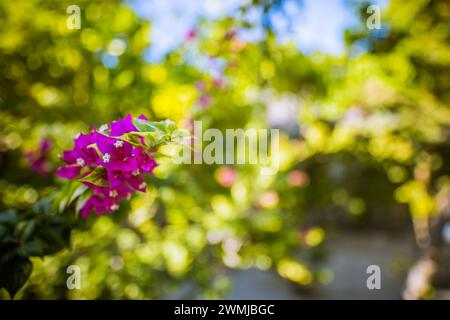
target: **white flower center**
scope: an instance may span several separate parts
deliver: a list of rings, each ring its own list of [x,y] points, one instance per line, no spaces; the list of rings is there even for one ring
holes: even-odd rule
[[[84,159],[80,158],[77,158],[76,163],[81,166],[84,166],[85,164],[85,163]]]
[[[108,130],[108,125],[106,124],[104,124],[99,127],[99,132],[102,132]]]
[[[138,176],[140,173],[139,169],[138,169],[134,171],[132,171],[132,175],[134,176]]]
[[[107,153],[105,153],[102,158],[102,159],[104,163],[108,163],[110,160],[111,156]]]
[[[112,190],[109,192],[109,196],[113,198],[117,197],[118,196],[118,192],[116,190]]]
[[[116,148],[119,148],[123,146],[123,141],[119,140],[115,142],[114,145]]]
[[[118,209],[120,207],[116,204],[114,204],[109,208],[113,211],[114,211]]]
[[[146,187],[148,185],[144,182],[143,182],[139,185],[139,189],[142,189]]]

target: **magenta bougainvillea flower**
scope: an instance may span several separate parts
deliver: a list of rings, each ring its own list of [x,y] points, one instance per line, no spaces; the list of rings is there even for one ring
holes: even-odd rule
[[[111,123],[92,130],[86,134],[81,134],[74,140],[74,146],[72,150],[64,151],[61,157],[66,164],[58,169],[56,173],[62,178],[78,180],[91,189],[91,195],[81,209],[81,216],[87,218],[91,212],[101,215],[107,212],[112,212],[118,209],[121,201],[128,198],[136,191],[145,192],[147,187],[143,175],[152,173],[157,164],[143,137],[136,138],[134,144],[127,141],[122,137],[131,132],[139,132],[134,123],[131,115],[127,115],[124,119],[120,119]],[[139,120],[148,120],[143,116],[139,116]]]
[[[50,151],[52,147],[52,142],[49,138],[45,138],[41,140],[39,146],[39,150],[31,151],[27,152],[25,155],[31,170],[41,175],[46,176],[50,174],[52,167],[50,164],[49,157]]]
[[[197,35],[197,31],[195,30],[191,30],[187,32],[186,36],[186,40],[189,41],[194,39]]]

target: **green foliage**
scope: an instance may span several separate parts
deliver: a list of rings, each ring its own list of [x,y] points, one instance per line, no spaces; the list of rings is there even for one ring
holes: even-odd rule
[[[58,215],[52,206],[50,201],[43,200],[42,202],[36,204],[32,209],[25,211],[18,211],[10,210],[0,213],[0,287],[6,288],[12,297],[21,289],[30,275],[32,270],[32,265],[30,261],[30,257],[42,257],[54,254],[60,251],[69,245],[70,235],[71,229],[73,224],[70,220],[70,216]]]
[[[146,148],[153,150],[172,142],[177,142],[181,143],[180,139],[184,137],[188,137],[189,133],[184,130],[177,129],[176,125],[173,121],[167,120],[157,122],[135,119],[134,123],[138,131],[127,133],[119,137],[121,139],[135,145],[143,145],[139,139],[139,138],[143,138]]]
[[[6,260],[6,262],[0,264],[0,286],[6,288],[13,298],[15,294],[16,294],[28,279],[32,269],[32,264],[28,258],[13,257],[12,259]]]

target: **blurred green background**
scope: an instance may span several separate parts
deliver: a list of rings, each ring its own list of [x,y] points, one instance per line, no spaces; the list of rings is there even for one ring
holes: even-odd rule
[[[136,195],[112,216],[90,217],[73,228],[69,246],[45,257],[31,257],[33,268],[30,279],[16,297],[26,299],[88,299],[225,298],[233,289],[232,270],[259,269],[276,275],[283,286],[296,286],[305,297],[317,287],[329,285],[336,280],[326,263],[330,250],[327,245],[336,235],[367,234],[374,232],[411,238],[413,260],[397,261],[398,277],[405,279],[409,269],[423,271],[413,275],[426,284],[413,286],[410,298],[432,298],[450,283],[446,270],[446,241],[450,240],[448,220],[450,152],[450,88],[449,3],[444,0],[387,1],[381,13],[381,30],[366,27],[368,2],[337,1],[350,12],[355,22],[342,33],[342,48],[338,53],[320,49],[305,49],[280,30],[280,24],[294,24],[292,34],[299,33],[302,25],[292,10],[305,10],[304,1],[237,1],[233,13],[188,20],[191,29],[172,38],[167,34],[155,34],[156,18],[145,15],[145,2],[16,0],[0,2],[0,210],[0,222],[6,222],[6,210],[26,211],[42,197],[65,183],[52,173],[61,163],[56,156],[71,146],[76,133],[130,114],[144,114],[152,120],[171,119],[188,130],[194,120],[202,121],[205,128],[280,128],[280,171],[274,176],[262,176],[258,165],[176,165],[169,159],[160,159],[154,176],[148,180],[149,192]],[[50,175],[41,175],[31,170],[25,153],[38,152],[41,139],[50,139],[53,145],[46,159]],[[68,290],[66,267],[76,263],[82,270],[82,290]],[[81,8],[81,29],[68,30],[66,8],[74,4]],[[309,38],[326,38],[319,27]],[[188,12],[179,11],[175,17],[182,20]],[[0,241],[6,229],[0,225]],[[28,222],[39,218],[27,215]],[[0,296],[7,299],[8,294],[3,290]],[[1,277],[9,276],[0,268]],[[169,49],[159,48],[163,42]]]

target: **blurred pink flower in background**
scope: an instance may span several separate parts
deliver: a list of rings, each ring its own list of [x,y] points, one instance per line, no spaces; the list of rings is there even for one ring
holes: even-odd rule
[[[270,209],[275,207],[278,205],[279,201],[279,196],[277,192],[273,191],[267,191],[260,195],[258,202],[260,206],[266,209]]]
[[[49,155],[53,144],[51,140],[47,138],[41,140],[39,145],[39,149],[37,150],[27,152],[25,155],[31,170],[41,175],[45,176],[49,175],[52,170],[52,167],[49,160]]]
[[[199,104],[201,108],[207,108],[211,103],[211,97],[208,95],[205,94],[203,95],[199,98]]]
[[[225,83],[223,79],[221,78],[215,78],[213,81],[213,86],[216,88],[220,89],[224,89],[225,87]]]
[[[193,40],[197,35],[197,31],[193,29],[193,30],[188,31],[186,35],[186,40],[189,41]]]
[[[230,187],[233,185],[237,178],[237,171],[230,167],[223,167],[218,170],[216,175],[216,179],[219,184],[224,187]]]
[[[287,179],[289,186],[294,187],[299,187],[307,185],[309,182],[309,177],[307,173],[303,171],[299,170],[293,170],[288,174]]]
[[[225,40],[230,40],[234,38],[236,36],[237,32],[236,30],[229,30],[225,35]]]
[[[197,89],[197,90],[202,91],[204,91],[206,88],[206,86],[204,82],[202,81],[197,81],[195,84],[195,85]]]

